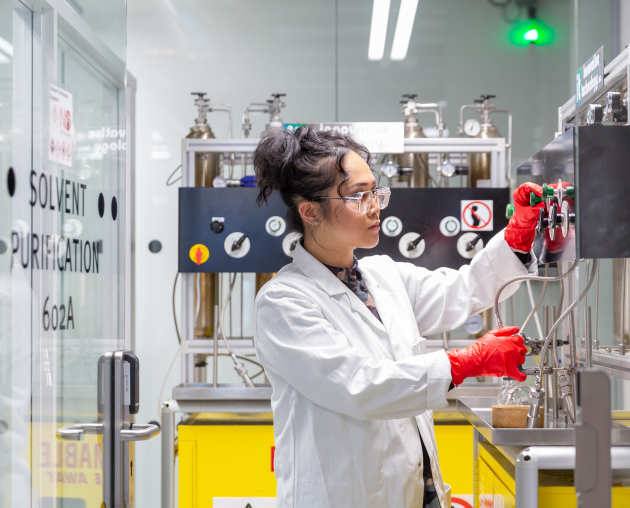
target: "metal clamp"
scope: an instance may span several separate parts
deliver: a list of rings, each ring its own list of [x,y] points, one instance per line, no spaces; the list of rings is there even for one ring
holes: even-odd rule
[[[59,428],[57,431],[57,437],[66,440],[81,440],[84,434],[103,434],[103,423],[81,423]]]
[[[131,429],[123,429],[120,431],[121,441],[138,441],[150,439],[160,433],[160,425],[154,422],[146,424],[133,424]]]

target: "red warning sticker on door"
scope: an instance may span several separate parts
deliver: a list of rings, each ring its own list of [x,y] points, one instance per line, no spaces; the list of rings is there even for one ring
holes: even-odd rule
[[[461,231],[493,231],[493,200],[461,200]]]

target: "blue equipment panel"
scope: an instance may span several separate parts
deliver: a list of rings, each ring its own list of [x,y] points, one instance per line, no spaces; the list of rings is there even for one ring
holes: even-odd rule
[[[273,236],[265,230],[267,220],[273,216],[286,217],[286,207],[277,192],[272,193],[268,205],[260,207],[256,205],[257,188],[223,188],[181,187],[179,191],[179,272],[188,273],[250,272],[262,273],[275,272],[292,260],[283,252],[282,241],[290,231],[288,227],[281,236]],[[431,269],[442,267],[456,268],[469,262],[457,252],[457,240],[466,233],[479,236],[485,245],[495,233],[506,226],[505,209],[509,201],[509,188],[393,188],[389,206],[380,214],[382,228],[388,217],[397,217],[403,223],[400,232],[391,238],[381,232],[379,245],[372,249],[357,249],[356,253],[359,258],[368,255],[385,254],[397,261],[406,261]],[[399,249],[400,237],[408,233],[419,233],[425,241],[425,249],[420,257],[413,259],[404,258]],[[233,258],[226,253],[226,236],[236,232],[246,234],[250,245],[249,253],[241,258]],[[452,236],[444,236],[439,224],[447,217],[455,218],[460,231]],[[201,253],[195,254],[198,244],[207,249],[207,260]],[[486,225],[488,214],[492,220]],[[211,227],[214,218],[215,222],[214,231]],[[472,215],[471,209],[479,210]]]

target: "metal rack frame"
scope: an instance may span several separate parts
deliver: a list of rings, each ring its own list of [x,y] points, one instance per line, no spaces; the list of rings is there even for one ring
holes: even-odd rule
[[[405,153],[430,153],[434,154],[453,153],[465,154],[474,153],[491,153],[491,187],[504,187],[508,186],[506,156],[506,143],[504,138],[415,138],[405,139],[404,148]],[[225,352],[225,347],[221,344],[215,349],[214,338],[205,340],[193,339],[194,279],[194,274],[182,273],[182,299],[181,306],[182,334],[182,348],[181,381],[183,385],[194,384],[194,369],[193,354],[212,354],[216,351]],[[260,139],[196,139],[184,138],[182,142],[182,186],[194,187],[194,166],[196,153],[253,153]],[[253,341],[236,340],[228,339],[232,348],[240,354],[250,355],[254,353]],[[222,312],[220,300],[218,312]]]

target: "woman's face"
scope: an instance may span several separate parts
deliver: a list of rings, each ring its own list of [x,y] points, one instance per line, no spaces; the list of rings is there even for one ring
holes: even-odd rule
[[[314,233],[315,240],[335,250],[346,248],[371,248],[376,246],[379,241],[380,222],[379,218],[380,212],[377,199],[373,199],[366,213],[359,213],[358,204],[355,200],[330,199],[327,204],[329,210]],[[340,189],[341,196],[350,196],[358,192],[373,190],[376,186],[376,180],[369,166],[364,159],[352,150],[345,155],[341,165],[349,176]],[[328,190],[327,196],[333,198],[339,198],[339,181],[334,187]]]

